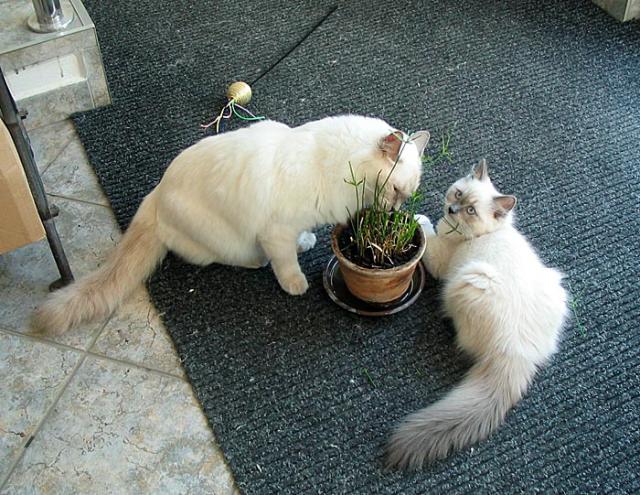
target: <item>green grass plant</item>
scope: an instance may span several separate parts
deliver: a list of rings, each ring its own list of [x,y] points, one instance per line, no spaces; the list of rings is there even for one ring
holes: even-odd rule
[[[414,192],[404,207],[399,210],[393,211],[385,198],[384,192],[387,184],[396,167],[407,139],[403,136],[398,157],[386,177],[382,180],[380,171],[376,177],[373,189],[373,199],[371,205],[366,205],[365,194],[368,186],[366,177],[358,180],[350,163],[350,179],[345,181],[354,187],[356,198],[356,211],[352,212],[348,210],[352,244],[355,245],[357,254],[361,259],[366,259],[372,267],[392,267],[405,258],[407,253],[416,247],[413,241],[419,225],[414,218],[420,203],[420,196],[418,192]]]

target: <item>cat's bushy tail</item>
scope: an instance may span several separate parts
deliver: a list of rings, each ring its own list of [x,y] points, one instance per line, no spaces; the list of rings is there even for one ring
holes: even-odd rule
[[[406,417],[396,429],[387,443],[386,468],[417,469],[430,462],[445,457],[452,452],[468,446],[488,437],[503,421],[510,408],[518,402],[526,390],[536,371],[536,366],[522,357],[494,356],[493,358],[477,362],[459,385],[438,402]]]
[[[154,197],[152,193],[145,198],[120,242],[98,270],[51,294],[32,316],[31,331],[35,333],[43,333],[60,334],[81,323],[104,317],[110,314],[135,287],[149,276],[168,251],[156,233],[156,206]]]

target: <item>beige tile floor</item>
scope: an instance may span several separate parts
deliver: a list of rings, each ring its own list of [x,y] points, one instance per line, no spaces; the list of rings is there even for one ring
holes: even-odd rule
[[[46,240],[0,256],[0,494],[78,494],[85,493],[180,494],[184,493],[225,495],[236,493],[231,476],[183,371],[170,339],[144,288],[140,287],[126,305],[107,321],[91,324],[54,338],[35,338],[26,334],[28,316],[46,294],[48,284],[58,277]],[[61,211],[56,223],[75,275],[79,276],[96,268],[119,238],[120,233],[106,198],[101,191],[72,124],[65,121],[31,131],[30,138],[47,193]]]

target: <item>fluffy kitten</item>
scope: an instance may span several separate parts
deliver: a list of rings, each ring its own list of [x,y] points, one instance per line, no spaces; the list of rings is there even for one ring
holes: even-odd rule
[[[367,176],[372,184],[378,173],[387,174],[397,159],[398,163],[384,193],[389,204],[398,205],[418,187],[421,171],[421,156],[429,138],[429,132],[422,131],[407,137],[382,120],[357,116],[339,116],[311,122],[295,128],[273,121],[264,121],[242,129],[203,139],[179,154],[169,166],[158,186],[144,199],[121,241],[105,263],[95,272],[52,294],[33,316],[32,327],[34,331],[63,332],[78,323],[107,315],[143,280],[148,277],[169,249],[193,264],[220,263],[255,268],[270,262],[281,287],[291,295],[303,294],[309,285],[297,261],[297,252],[315,245],[315,236],[305,231],[321,224],[345,222],[348,209],[355,210],[355,196],[353,187],[345,183],[351,164],[358,179]]]
[[[419,468],[427,463],[486,438],[502,423],[507,413],[523,396],[536,372],[556,350],[560,331],[567,314],[566,294],[561,285],[562,274],[544,265],[528,242],[513,226],[512,210],[516,203],[516,197],[502,195],[492,186],[484,159],[470,175],[455,182],[447,192],[443,219],[437,224],[437,235],[425,216],[423,226],[427,236],[427,248],[423,261],[432,275],[444,281],[443,294],[444,309],[455,325],[458,346],[474,358],[475,363],[463,381],[440,401],[405,418],[393,433],[387,445],[387,467]]]

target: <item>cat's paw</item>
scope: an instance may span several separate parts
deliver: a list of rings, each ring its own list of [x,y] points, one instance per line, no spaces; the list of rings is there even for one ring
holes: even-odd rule
[[[414,217],[418,222],[425,233],[425,234],[430,235],[435,235],[435,231],[433,226],[431,222],[427,216],[426,215],[416,214]]]
[[[306,278],[303,273],[297,273],[283,278],[278,280],[283,290],[292,295],[302,295],[307,291],[308,287],[308,283]]]
[[[315,246],[317,238],[316,238],[315,234],[306,231],[301,233],[298,237],[297,242],[297,252],[302,253],[307,251],[311,249]]]

